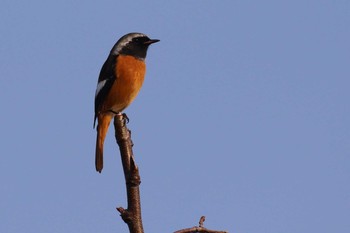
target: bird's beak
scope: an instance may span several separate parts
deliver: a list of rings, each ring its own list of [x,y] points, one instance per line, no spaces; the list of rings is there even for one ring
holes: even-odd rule
[[[144,44],[149,45],[160,41],[161,40],[155,39],[151,39],[148,41],[144,42]]]

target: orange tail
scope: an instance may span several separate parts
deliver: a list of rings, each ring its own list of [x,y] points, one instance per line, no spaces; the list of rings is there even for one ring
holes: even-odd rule
[[[112,116],[111,114],[99,114],[98,117],[97,135],[96,144],[96,150],[95,161],[96,171],[101,172],[103,168],[103,148],[104,142]]]

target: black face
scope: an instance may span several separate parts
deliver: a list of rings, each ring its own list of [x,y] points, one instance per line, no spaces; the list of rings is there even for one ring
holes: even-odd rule
[[[158,40],[152,40],[146,36],[138,36],[140,37],[135,37],[121,48],[119,52],[119,54],[129,55],[137,57],[144,60],[147,54],[147,50],[150,44],[160,41]]]

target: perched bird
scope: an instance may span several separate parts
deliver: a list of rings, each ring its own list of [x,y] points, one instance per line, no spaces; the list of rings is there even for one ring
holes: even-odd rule
[[[101,172],[103,168],[103,145],[111,119],[117,114],[121,113],[124,109],[130,105],[137,95],[143,83],[146,69],[145,60],[149,45],[150,45],[159,41],[158,39],[151,39],[143,33],[129,33],[120,38],[113,47],[107,59],[101,69],[95,94],[95,107],[94,126],[95,128],[96,118],[98,122],[97,128],[96,151],[95,159],[96,171]]]

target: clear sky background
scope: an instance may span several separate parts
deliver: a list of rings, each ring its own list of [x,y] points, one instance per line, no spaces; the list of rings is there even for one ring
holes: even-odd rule
[[[142,178],[141,191],[144,228],[146,232],[169,232],[196,225],[201,215],[207,216],[205,227],[237,233],[312,233],[350,233],[350,90],[350,0],[324,0],[262,1],[258,0],[200,1],[140,1],[133,3],[125,1],[26,1],[2,0],[0,10],[0,94],[1,118],[0,207],[0,233],[109,232],[128,232],[115,207],[126,206],[125,188],[119,153],[111,129],[105,144],[105,166],[102,174],[95,173],[94,158],[96,132],[93,128],[93,116],[94,94],[100,69],[114,43],[127,32],[142,32],[162,41],[150,47],[147,59],[147,74],[144,86],[136,100],[126,111],[130,119],[129,128],[133,131],[134,151]]]

